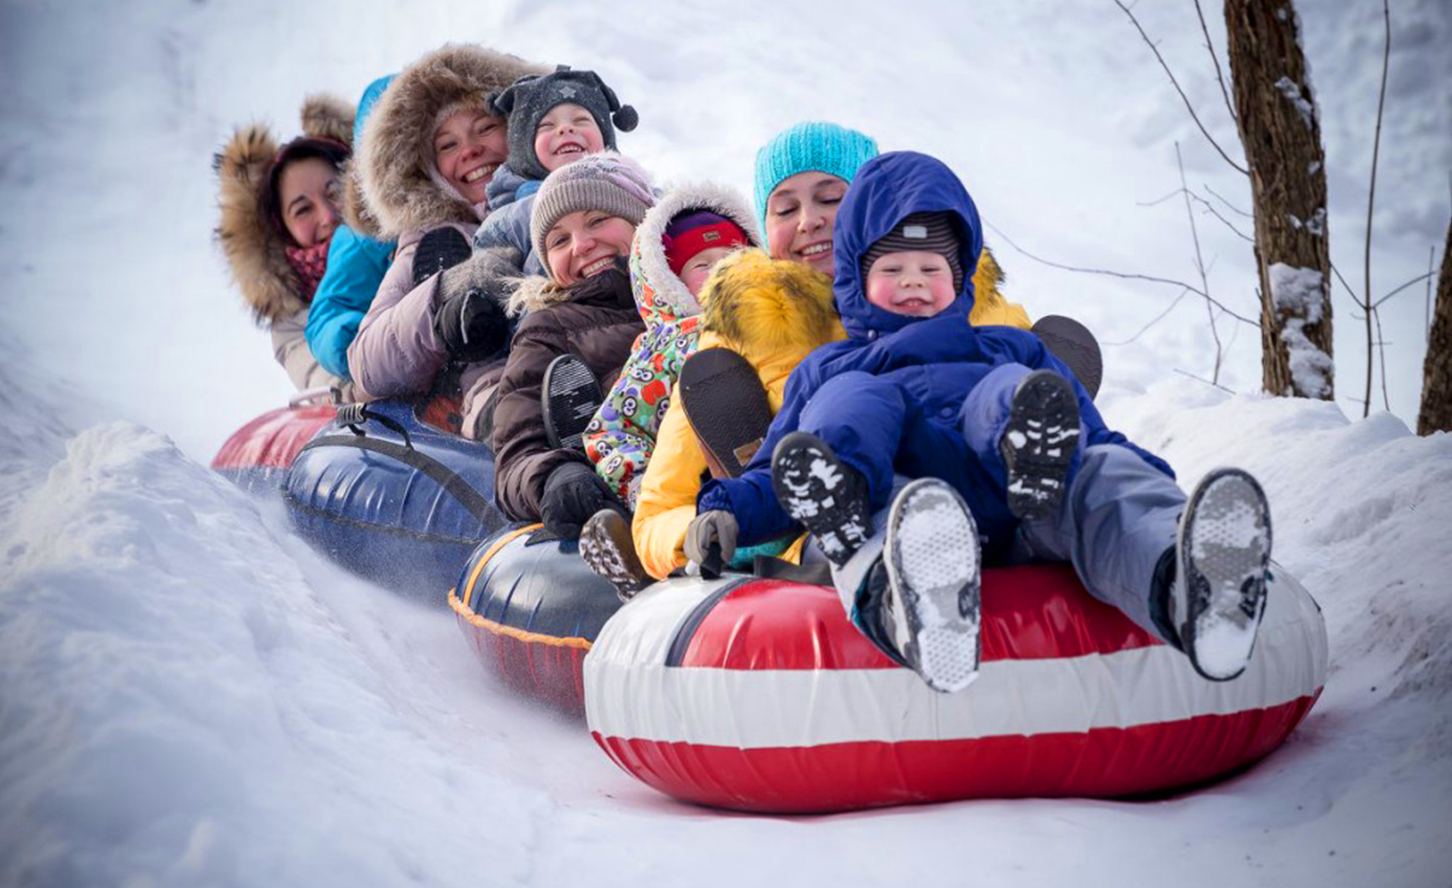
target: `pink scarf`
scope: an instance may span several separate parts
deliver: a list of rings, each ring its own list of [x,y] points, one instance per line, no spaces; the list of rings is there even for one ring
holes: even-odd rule
[[[331,238],[308,248],[285,247],[287,260],[298,278],[300,286],[300,295],[304,301],[310,304],[317,288],[326,270],[326,264]]]

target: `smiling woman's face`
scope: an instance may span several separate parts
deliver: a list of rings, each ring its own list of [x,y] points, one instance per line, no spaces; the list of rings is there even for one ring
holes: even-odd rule
[[[461,110],[448,117],[435,131],[433,149],[435,165],[439,173],[473,205],[485,201],[487,186],[497,168],[507,158],[507,140],[506,121],[477,110]]]
[[[308,157],[287,163],[278,176],[277,194],[282,221],[290,236],[299,247],[309,248],[330,238],[338,222],[341,193],[341,182],[337,169],[327,160],[317,157]]]
[[[766,239],[772,258],[803,262],[830,276],[833,272],[833,254],[832,241],[835,219],[848,185],[843,179],[823,172],[809,171],[786,178],[773,189],[768,198],[765,219]]]
[[[547,233],[544,239],[548,265],[556,282],[567,287],[608,269],[617,257],[628,255],[636,228],[629,220],[597,210],[586,210],[571,213],[561,218]]]

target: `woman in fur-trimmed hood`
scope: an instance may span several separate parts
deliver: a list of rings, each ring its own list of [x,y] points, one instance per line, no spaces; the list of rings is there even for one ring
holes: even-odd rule
[[[706,211],[734,224],[748,246],[760,246],[753,215],[744,199],[732,190],[711,184],[683,185],[666,194],[648,213],[636,233],[629,262],[634,297],[646,329],[585,434],[586,451],[601,477],[615,490],[616,494],[633,508],[641,477],[652,457],[658,429],[670,402],[669,396],[685,360],[697,350],[700,304],[672,266],[665,240],[673,222],[695,211]]]
[[[740,353],[757,372],[773,414],[781,407],[788,376],[805,357],[820,346],[846,338],[834,305],[831,281],[802,262],[772,259],[760,250],[747,249],[720,260],[701,295],[704,304],[698,348],[724,347]],[[696,514],[696,497],[708,467],[706,457],[682,409],[668,410],[661,422],[653,456],[641,482],[632,531],[637,553],[648,574],[662,579],[687,562],[683,547],[688,526]],[[783,555],[794,562],[800,555],[800,540]],[[670,395],[678,400],[678,385]]]
[[[376,103],[363,129],[349,182],[348,224],[376,239],[397,239],[397,254],[346,355],[354,381],[372,398],[410,396],[428,392],[451,362],[458,367],[458,386],[464,391],[464,432],[469,434],[502,367],[502,357],[481,360],[479,355],[462,356],[436,325],[439,307],[452,293],[440,274],[414,273],[419,243],[428,232],[447,227],[459,232],[464,248],[487,211],[484,190],[507,152],[505,122],[489,113],[488,96],[527,74],[544,70],[514,56],[473,45],[448,45],[429,53],[399,73]],[[456,289],[467,289],[464,269],[453,274]]]
[[[348,156],[354,112],[346,102],[328,95],[308,96],[301,109],[302,136],[280,147],[266,127],[256,124],[239,128],[213,161],[219,178],[220,221],[215,233],[236,282],[256,321],[270,329],[275,357],[298,390],[348,385],[319,366],[305,342],[304,331],[312,298],[326,262],[329,238],[338,218],[340,198],[339,167]]]

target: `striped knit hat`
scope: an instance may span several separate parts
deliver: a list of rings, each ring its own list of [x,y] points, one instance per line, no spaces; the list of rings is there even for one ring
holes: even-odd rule
[[[545,235],[563,217],[578,211],[599,210],[638,226],[655,200],[649,175],[635,162],[617,153],[606,151],[583,157],[550,173],[544,180],[536,194],[530,220],[531,241],[535,253],[549,273],[548,253],[544,243]]]
[[[802,122],[782,131],[759,149],[756,159],[755,180],[755,199],[760,222],[764,231],[768,199],[772,191],[784,180],[802,172],[822,171],[850,183],[861,165],[878,154],[878,147],[874,140],[859,132],[828,122]]]
[[[861,273],[865,280],[874,261],[889,253],[913,251],[937,253],[944,256],[952,273],[954,293],[961,292],[963,281],[961,258],[961,242],[955,230],[951,213],[944,211],[913,213],[900,220],[889,233],[872,244],[863,254],[860,261]]]

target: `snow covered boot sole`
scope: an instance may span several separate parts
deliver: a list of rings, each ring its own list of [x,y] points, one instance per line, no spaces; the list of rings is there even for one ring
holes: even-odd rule
[[[799,431],[786,435],[775,448],[772,461],[772,486],[778,501],[793,519],[803,524],[813,535],[829,561],[840,568],[873,535],[865,479],[853,469],[840,461],[830,447],[818,437]]]
[[[754,368],[743,356],[727,348],[714,347],[698,351],[683,363],[679,378],[681,406],[707,457],[713,477],[738,478],[753,458],[764,439],[773,418],[767,394]]]
[[[1071,382],[1053,370],[1037,370],[1022,378],[1014,393],[1008,423],[998,444],[1007,469],[1007,496],[1010,513],[1022,520],[1050,519],[1057,515],[1067,488],[1068,473],[1080,438],[1080,418],[1076,393]]]
[[[1103,369],[1103,357],[1098,341],[1087,327],[1072,318],[1056,315],[1047,315],[1035,322],[1030,332],[1038,336],[1051,353],[1071,370],[1092,398],[1096,397],[1102,383]]]
[[[888,631],[905,660],[933,690],[949,694],[966,688],[978,675],[980,611],[980,545],[975,521],[962,498],[952,487],[939,479],[923,478],[909,483],[895,499],[889,513],[884,555],[889,583],[883,606]]]
[[[579,541],[579,550],[582,558],[592,571],[610,581],[622,601],[627,601],[652,581],[635,552],[630,526],[623,515],[614,509],[604,509],[592,516],[583,527]]]
[[[1176,546],[1177,574],[1172,594],[1173,618],[1185,650],[1197,672],[1211,681],[1225,681],[1239,676],[1248,664],[1266,604],[1266,581],[1272,538],[1268,503],[1259,482],[1240,469],[1216,469],[1205,476],[1192,493],[1182,517]]]
[[[472,254],[472,247],[463,234],[453,227],[446,226],[431,230],[418,241],[413,260],[413,284],[415,288],[430,277],[469,259]]]
[[[603,401],[603,392],[594,374],[580,358],[571,354],[557,356],[547,367],[544,375],[541,396],[547,439],[551,448],[583,450],[583,435],[591,420]]]

